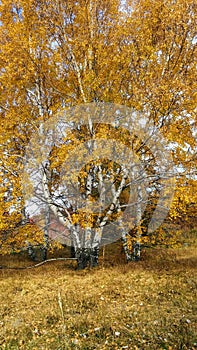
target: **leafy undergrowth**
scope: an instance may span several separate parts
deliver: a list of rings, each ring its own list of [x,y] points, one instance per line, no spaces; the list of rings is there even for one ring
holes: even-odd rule
[[[100,259],[100,267],[92,270],[75,271],[75,262],[57,262],[49,263],[31,270],[0,270],[1,281],[0,286],[1,303],[0,308],[0,349],[33,349],[37,350],[98,349],[149,349],[153,350],[164,349],[172,350],[181,349],[197,349],[196,318],[197,313],[196,298],[196,279],[197,251],[196,246],[180,248],[176,250],[164,249],[147,249],[143,254],[141,262],[125,264],[120,245],[116,245],[112,248],[106,248]],[[22,266],[30,263],[22,258],[15,257],[14,265]],[[13,265],[13,259],[4,258],[7,264]]]

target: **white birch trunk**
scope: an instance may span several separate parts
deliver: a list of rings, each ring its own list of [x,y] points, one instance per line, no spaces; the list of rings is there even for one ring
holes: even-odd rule
[[[124,227],[124,223],[123,223],[121,218],[119,218],[119,224],[121,228],[121,239],[123,244],[124,254],[125,252],[126,261],[128,262],[132,260],[132,252],[129,247],[128,242],[128,234],[125,229]],[[118,198],[117,208],[118,206],[117,210],[118,214],[122,212],[121,211],[119,199]],[[115,185],[112,185],[112,190],[114,197],[116,193]]]
[[[133,259],[134,261],[138,261],[140,259],[141,251],[141,238],[142,232],[141,228],[142,212],[142,190],[140,185],[138,185],[137,190],[137,195],[136,214],[136,224],[137,234],[136,241],[133,247]]]
[[[44,172],[43,170],[42,178],[42,182],[44,197],[45,201],[47,204],[49,208],[58,219],[59,219],[60,223],[67,227],[70,231],[71,232],[75,247],[77,248],[81,248],[81,244],[78,233],[76,227],[72,222],[70,214],[67,210],[65,210],[67,215],[67,217],[64,216],[58,208],[52,201],[50,194],[50,192],[48,186],[48,181],[45,170]]]

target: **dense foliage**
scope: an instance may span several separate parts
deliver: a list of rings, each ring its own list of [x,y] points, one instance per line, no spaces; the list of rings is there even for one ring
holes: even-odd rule
[[[130,0],[123,2],[116,0],[85,1],[41,0],[2,0],[0,7],[1,20],[0,31],[0,40],[1,44],[0,55],[1,70],[0,79],[0,102],[1,128],[0,145],[1,149],[0,172],[0,247],[2,253],[21,248],[27,241],[33,244],[43,243],[43,232],[27,218],[24,212],[24,201],[22,187],[23,162],[26,148],[33,134],[37,132],[42,123],[55,116],[61,109],[91,102],[112,102],[130,107],[142,113],[146,113],[169,143],[177,173],[177,184],[170,214],[172,220],[183,217],[192,220],[196,213],[196,118],[196,106],[197,96],[195,88],[196,76],[196,4],[194,0],[162,1],[143,0],[139,1]],[[65,150],[59,150],[57,164],[64,155]],[[51,165],[54,170],[55,165],[53,160]],[[59,180],[54,177],[53,184]],[[73,139],[77,140],[76,135],[72,135]]]

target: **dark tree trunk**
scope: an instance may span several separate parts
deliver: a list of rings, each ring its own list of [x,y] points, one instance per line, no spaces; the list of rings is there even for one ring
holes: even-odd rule
[[[28,242],[27,251],[28,255],[32,261],[35,261],[36,259],[36,255],[32,245],[29,243]]]
[[[97,248],[95,248],[91,250],[90,259],[90,267],[94,267],[98,266],[99,250],[98,246]]]
[[[70,256],[71,258],[75,258],[76,257],[75,250],[74,246],[71,246],[70,249]]]
[[[140,260],[141,250],[141,246],[139,242],[136,242],[133,247],[133,259],[131,260],[135,261],[139,261]]]
[[[87,267],[94,267],[98,266],[98,262],[99,250],[98,248],[78,248],[75,253],[75,256],[77,259],[78,266],[76,267],[79,269],[84,269]]]
[[[46,246],[42,246],[41,249],[41,260],[43,261],[47,260],[47,258],[48,248]]]

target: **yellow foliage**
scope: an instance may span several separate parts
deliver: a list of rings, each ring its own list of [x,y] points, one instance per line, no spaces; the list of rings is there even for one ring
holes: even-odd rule
[[[9,235],[9,231],[18,224],[24,206],[21,185],[25,151],[32,134],[36,133],[43,122],[51,118],[64,107],[95,101],[112,102],[128,106],[150,115],[156,125],[171,144],[175,165],[182,170],[181,178],[178,182],[171,213],[172,218],[180,217],[183,213],[187,217],[192,210],[196,216],[196,179],[193,174],[196,169],[196,104],[197,100],[196,89],[196,27],[195,4],[193,0],[161,1],[144,0],[140,1],[129,0],[124,3],[117,0],[85,1],[39,1],[39,6],[35,0],[2,0],[0,4],[1,21],[0,30],[1,49],[0,56],[1,69],[0,82],[0,149],[1,153],[0,172],[0,246],[6,231]],[[62,164],[69,158],[69,153],[87,137],[85,130],[81,139],[74,133],[68,135],[69,143],[53,150],[51,156],[51,170],[60,170]],[[97,129],[97,137],[110,137],[127,145],[129,140],[124,131],[121,136],[110,130],[106,131],[104,123]],[[127,201],[128,193],[124,192],[123,201]],[[61,180],[54,175],[54,183]],[[22,245],[22,236],[18,235],[18,240]],[[82,178],[86,176],[84,171]]]

